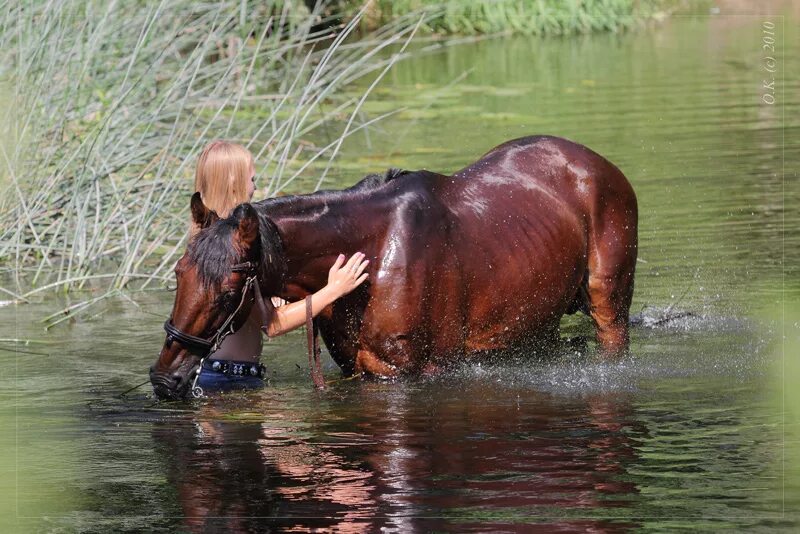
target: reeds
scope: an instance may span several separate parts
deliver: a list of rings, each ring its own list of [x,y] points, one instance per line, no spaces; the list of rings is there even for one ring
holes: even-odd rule
[[[347,137],[360,132],[381,117],[366,117],[361,109],[367,94],[353,95],[344,89],[355,80],[371,75],[373,87],[392,64],[401,57],[421,18],[404,17],[361,39],[350,39],[362,16],[360,12],[346,24],[320,30],[320,10],[308,11],[300,1],[227,0],[201,3],[187,0],[139,1],[37,0],[6,4],[0,26],[0,102],[4,102],[0,148],[0,267],[5,295],[21,301],[44,291],[77,289],[98,281],[106,292],[125,287],[142,288],[172,279],[170,270],[184,249],[195,158],[204,144],[214,138],[234,139],[248,146],[255,154],[262,195],[273,195],[316,168],[315,181],[318,188]]]

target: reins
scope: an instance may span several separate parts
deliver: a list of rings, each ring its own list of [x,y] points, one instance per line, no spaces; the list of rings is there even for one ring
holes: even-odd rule
[[[305,296],[306,312],[306,325],[309,363],[310,371],[314,386],[318,389],[325,389],[325,381],[322,373],[320,351],[318,340],[317,323],[313,320],[312,299],[312,295]]]

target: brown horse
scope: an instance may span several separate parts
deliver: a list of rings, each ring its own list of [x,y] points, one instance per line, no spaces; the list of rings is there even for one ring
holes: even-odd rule
[[[234,328],[248,315],[253,299],[242,298],[247,275],[234,265],[255,264],[262,294],[297,301],[325,286],[327,273],[339,253],[364,252],[370,261],[368,281],[324,310],[316,320],[330,354],[346,375],[360,373],[385,377],[431,372],[451,361],[486,351],[557,340],[561,315],[581,310],[592,317],[603,354],[619,354],[627,349],[629,308],[632,297],[637,250],[637,201],[632,187],[618,168],[588,148],[557,137],[538,136],[511,140],[491,150],[477,162],[449,176],[426,171],[390,171],[385,176],[371,175],[349,189],[270,199],[238,207],[228,219],[216,221],[195,195],[192,210],[195,220],[208,225],[194,239],[177,265],[178,286],[171,320],[177,330],[199,338],[210,338],[228,316]],[[156,394],[163,397],[184,397],[199,361],[189,339],[168,338],[150,375]]]

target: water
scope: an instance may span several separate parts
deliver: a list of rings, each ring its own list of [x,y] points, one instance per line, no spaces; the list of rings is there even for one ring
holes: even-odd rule
[[[774,106],[762,103],[761,17],[678,17],[654,32],[544,40],[517,38],[453,45],[420,45],[427,53],[397,66],[367,106],[373,114],[402,105],[407,109],[382,123],[378,131],[348,141],[332,182],[343,186],[389,166],[455,171],[503,140],[536,133],[557,134],[584,143],[616,163],[635,185],[640,205],[640,252],[633,309],[640,324],[632,332],[632,358],[606,364],[567,349],[545,361],[522,359],[498,365],[467,365],[442,378],[402,383],[338,381],[322,393],[313,392],[305,370],[302,332],[268,342],[264,353],[273,379],[265,391],[213,397],[195,405],[154,403],[142,388],[121,399],[115,395],[143,380],[163,339],[161,323],[171,307],[172,293],[151,292],[109,302],[94,319],[43,331],[37,320],[69,303],[54,295],[32,305],[0,308],[0,337],[40,340],[14,355],[3,342],[2,421],[2,516],[21,529],[76,531],[320,529],[413,531],[660,530],[667,528],[762,530],[798,528],[798,399],[791,387],[800,374],[795,358],[800,346],[798,296],[798,103],[797,15],[789,13],[783,26],[775,19],[784,44],[775,55],[786,80]],[[585,316],[564,319],[564,336],[592,336]],[[337,369],[328,360],[325,374],[333,382]],[[314,185],[311,174],[295,190]]]

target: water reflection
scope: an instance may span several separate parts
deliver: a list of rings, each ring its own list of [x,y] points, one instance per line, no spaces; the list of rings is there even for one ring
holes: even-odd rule
[[[183,422],[157,423],[152,430],[166,466],[168,480],[176,489],[187,530],[194,532],[213,530],[248,531],[266,523],[286,530],[319,528],[358,532],[384,528],[406,532],[456,528],[460,530],[523,530],[534,524],[544,529],[554,525],[613,532],[632,525],[607,519],[627,516],[612,510],[627,507],[637,499],[638,489],[627,475],[627,467],[636,460],[636,436],[647,432],[634,418],[628,393],[598,393],[567,400],[532,391],[475,383],[448,388],[446,395],[432,393],[441,383],[409,388],[358,382],[324,395],[313,409],[289,403],[277,412],[275,403],[260,398],[250,412],[232,416],[224,398],[214,401]]]
[[[282,427],[254,422],[227,421],[214,418],[219,415],[214,408],[201,411],[196,418],[178,425],[165,423],[154,425],[153,437],[162,447],[169,482],[176,487],[185,525],[191,532],[222,531],[239,532],[250,531],[266,522],[287,529],[298,526],[313,528],[333,528],[342,531],[360,531],[363,524],[359,519],[374,514],[376,506],[371,472],[347,460],[333,447],[317,447],[292,435],[293,426]]]

